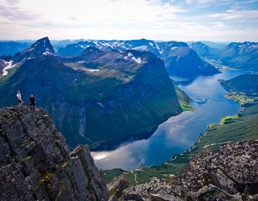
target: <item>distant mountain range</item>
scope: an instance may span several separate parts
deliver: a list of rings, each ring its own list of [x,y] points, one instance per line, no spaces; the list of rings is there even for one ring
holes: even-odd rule
[[[235,69],[246,71],[258,72],[258,42],[245,42],[241,43],[233,42],[221,49],[216,48],[212,48],[203,43],[199,42],[195,43],[190,44],[190,47],[196,51],[202,58],[206,58],[210,59],[215,60],[221,64],[229,67]]]
[[[37,41],[25,50],[16,54],[8,64],[9,68],[6,72],[6,76],[0,75],[0,107],[13,105],[17,105],[16,97],[16,91],[21,90],[25,104],[28,104],[28,96],[33,93],[37,100],[37,106],[42,107],[49,113],[54,120],[57,127],[65,136],[70,147],[73,147],[80,143],[89,144],[92,149],[97,146],[109,142],[118,142],[130,138],[138,139],[151,135],[158,125],[170,117],[178,114],[182,112],[182,105],[187,105],[190,100],[188,96],[177,87],[169,77],[162,59],[149,52],[145,52],[134,50],[101,50],[95,47],[89,47],[85,49],[83,53],[72,57],[62,57],[57,55],[47,36]]]
[[[33,42],[27,42],[23,41],[25,42],[8,41],[0,41],[0,56],[4,55],[7,56],[11,55],[12,56],[16,53],[24,50],[29,47],[32,43]]]
[[[83,52],[87,47],[91,46],[96,47],[103,50],[132,50],[146,51],[151,52],[164,60],[166,68],[167,68],[169,75],[187,76],[206,75],[212,75],[220,72],[219,70],[199,57],[194,50],[189,47],[186,43],[182,42],[177,42],[173,41],[169,42],[155,42],[151,40],[142,39],[140,40],[128,40],[124,41],[112,40],[103,40],[81,41],[74,44],[70,44],[63,48],[59,48],[57,54],[63,56],[72,56],[77,55]]]

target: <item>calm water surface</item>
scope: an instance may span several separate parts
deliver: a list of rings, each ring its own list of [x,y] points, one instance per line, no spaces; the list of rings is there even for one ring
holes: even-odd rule
[[[238,113],[240,109],[240,105],[233,101],[225,98],[223,94],[228,93],[221,86],[218,81],[218,79],[224,79],[226,80],[237,76],[244,73],[243,72],[237,71],[223,70],[223,73],[212,76],[199,76],[194,79],[185,79],[177,77],[172,77],[179,87],[187,93],[192,100],[191,105],[195,110],[184,112],[180,115],[169,118],[166,122],[162,123],[150,138],[146,140],[141,140],[129,143],[120,144],[120,147],[112,151],[107,151],[91,152],[97,167],[103,170],[118,168],[126,170],[132,170],[142,166],[159,165],[171,159],[173,155],[182,153],[185,149],[186,150],[197,141],[198,137],[206,131],[208,124],[213,123],[218,123],[223,116],[230,115],[234,115]]]

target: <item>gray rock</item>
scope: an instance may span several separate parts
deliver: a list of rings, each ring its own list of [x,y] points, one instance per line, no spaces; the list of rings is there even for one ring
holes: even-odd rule
[[[93,201],[108,200],[108,192],[105,179],[103,172],[98,170],[94,163],[87,145],[79,146],[71,153],[62,134],[57,131],[51,119],[43,109],[32,110],[28,107],[9,107],[0,109],[0,182],[1,186],[0,191],[0,201],[15,201],[22,200],[26,201],[37,200],[43,200],[48,201],[53,200],[58,201],[71,200],[89,200]]]

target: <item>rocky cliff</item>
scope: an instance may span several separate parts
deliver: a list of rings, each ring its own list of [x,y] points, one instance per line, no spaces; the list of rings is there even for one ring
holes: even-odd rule
[[[171,183],[164,180],[155,178],[149,183],[137,185],[125,189],[119,198],[119,200],[137,200],[141,201],[146,200],[156,200],[160,201],[173,200],[190,200],[205,200],[209,201],[222,200],[258,200],[258,141],[243,141],[231,145],[227,144],[222,145],[219,150],[215,153],[205,150],[192,158],[192,159],[183,171],[176,182]],[[116,196],[116,192],[120,192],[123,185],[114,187],[114,181],[111,186]],[[124,180],[123,175],[117,180]],[[125,183],[116,181],[117,184]]]
[[[108,193],[103,172],[98,170],[95,166],[88,147],[80,145],[71,152],[66,144],[64,137],[57,130],[52,122],[51,118],[47,115],[43,109],[34,110],[27,107],[11,107],[0,109],[0,201],[16,201],[21,200],[25,201],[36,200],[43,200],[48,201],[53,200],[57,201],[72,200],[108,200]]]

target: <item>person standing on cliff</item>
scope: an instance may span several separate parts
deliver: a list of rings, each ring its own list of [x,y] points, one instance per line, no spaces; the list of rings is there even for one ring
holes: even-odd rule
[[[29,98],[30,107],[33,107],[35,110],[36,106],[36,97],[35,99],[34,95],[31,94]]]
[[[19,104],[17,105],[22,106],[23,103],[20,90],[19,91],[18,89],[17,94],[16,96],[19,103]]]

